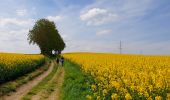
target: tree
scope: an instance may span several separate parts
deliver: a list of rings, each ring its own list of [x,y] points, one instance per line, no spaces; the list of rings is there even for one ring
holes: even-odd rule
[[[52,21],[47,20],[49,19],[41,19],[37,21],[33,27],[33,29],[31,30],[29,30],[28,37],[29,44],[37,44],[39,47],[41,51],[41,54],[48,55],[52,55],[52,51],[59,52],[60,54],[63,49],[64,51],[65,45],[65,44],[57,29],[56,28],[55,23]]]

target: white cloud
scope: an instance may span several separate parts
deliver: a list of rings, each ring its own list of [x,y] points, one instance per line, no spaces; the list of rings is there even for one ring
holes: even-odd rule
[[[47,16],[47,20],[48,19],[51,21],[58,22],[62,20],[62,17],[60,16]]]
[[[119,23],[122,23],[127,22],[127,23],[138,20],[150,12],[150,10],[155,9],[153,8],[154,2],[153,4],[154,0],[116,0],[118,1],[110,0],[95,0],[95,2],[89,5],[84,8],[83,8],[81,12],[82,12],[80,16],[81,20],[86,21],[88,25],[99,25],[107,23],[110,23],[115,21]],[[99,17],[95,18],[97,17],[95,16],[101,16]],[[101,17],[102,16],[104,17]]]
[[[38,53],[40,52],[38,47],[35,45],[29,45],[28,41],[27,40],[28,29],[22,29],[20,30],[7,30],[1,31],[0,29],[0,52],[8,52],[23,53]]]
[[[24,16],[28,13],[26,9],[18,9],[17,11],[16,9],[16,14],[19,16]]]
[[[38,47],[36,46],[31,45],[31,47],[29,44],[27,40],[27,35],[29,31],[30,28],[32,28],[32,24],[33,26],[35,20],[33,19],[27,19],[11,18],[7,18],[1,17],[0,20],[0,52],[9,52],[26,53],[38,53],[39,51]]]
[[[86,21],[87,23],[87,25],[100,25],[112,22],[117,20],[118,19],[118,15],[110,12],[105,9],[95,8],[93,8],[89,10],[88,11],[81,14],[80,17],[82,21]]]
[[[0,18],[0,26],[12,25],[23,26],[28,25],[32,25],[34,21],[33,19],[29,19],[25,20],[14,18]]]
[[[99,31],[95,34],[98,36],[100,36],[107,35],[112,33],[112,30],[111,30],[107,29],[109,30],[105,30]]]
[[[22,29],[20,30],[8,30],[0,31],[0,40],[1,38],[0,42],[6,41],[10,42],[19,41],[23,42],[21,41],[27,41],[27,35],[29,31],[28,29]]]
[[[82,20],[86,20],[85,21],[97,16],[100,15],[107,13],[108,12],[104,9],[95,8],[91,9],[86,13],[80,16]]]
[[[28,28],[33,28],[27,25],[30,24],[35,24],[30,21],[16,18],[7,18],[17,15],[21,18],[21,16],[25,17],[25,11],[30,15],[26,17],[34,18],[32,17],[39,18],[46,15],[48,19],[53,21],[58,22],[62,20],[62,23],[57,24],[57,28],[58,28],[61,35],[65,41],[67,46],[65,51],[82,51],[105,52],[110,52],[119,53],[119,40],[122,40],[123,53],[140,53],[141,50],[145,54],[170,54],[170,47],[166,46],[170,43],[170,41],[160,43],[158,42],[153,43],[148,41],[144,39],[144,43],[137,40],[141,35],[141,38],[149,35],[148,31],[142,28],[134,27],[140,25],[136,23],[140,23],[143,27],[142,21],[149,21],[149,19],[145,20],[141,20],[142,16],[146,15],[151,10],[149,9],[154,9],[154,0],[94,0],[94,2],[90,4],[82,6],[77,6],[73,5],[70,7],[65,7],[61,9],[58,14],[64,16],[56,16],[48,15],[50,13],[41,13],[41,9],[37,6],[37,10],[34,6],[26,11],[18,10],[18,14],[14,11],[14,15],[8,13],[13,10],[14,9],[7,9],[10,11],[8,12],[2,8],[1,10],[5,11],[0,13],[2,17],[4,12],[5,16],[9,16],[6,18],[0,18],[0,51],[9,52],[35,53],[39,53],[39,48],[35,46],[29,46],[27,39]],[[83,24],[82,25],[82,21],[89,25],[103,25],[96,27],[89,27]],[[113,31],[120,34],[114,34],[116,35],[111,34]],[[110,35],[107,37],[102,37],[106,35]],[[81,20],[77,20],[78,16]],[[70,16],[66,19],[65,16]],[[94,36],[101,36],[101,38]],[[1,26],[5,26],[2,29]],[[107,30],[101,30],[105,28]],[[102,26],[106,23],[107,25]],[[154,17],[153,15],[149,17]],[[152,38],[157,38],[156,36]],[[74,10],[72,7],[75,7]],[[52,14],[56,14],[55,12]],[[143,32],[144,34],[140,34]],[[151,41],[154,39],[150,39]],[[10,7],[14,8],[13,6]]]

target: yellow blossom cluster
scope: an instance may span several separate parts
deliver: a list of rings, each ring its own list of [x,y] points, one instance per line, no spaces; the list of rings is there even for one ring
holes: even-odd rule
[[[4,53],[0,53],[0,83],[13,79],[24,74],[33,70],[41,64],[44,63],[44,56],[42,55],[32,55],[20,54]]]
[[[113,100],[122,99],[130,100],[132,99],[136,100],[140,99],[145,100],[156,100],[167,99],[167,95],[170,90],[170,56],[155,56],[133,55],[129,55],[123,54],[125,55],[115,54],[93,53],[67,53],[62,56],[71,61],[80,65],[82,70],[83,71],[88,74],[94,77],[95,83],[91,84],[91,88],[95,95],[91,95],[95,99],[100,98]]]

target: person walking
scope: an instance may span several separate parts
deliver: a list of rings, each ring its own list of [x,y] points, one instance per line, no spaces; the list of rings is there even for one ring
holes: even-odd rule
[[[62,66],[64,65],[64,57],[61,57],[60,61]]]
[[[59,58],[57,56],[56,61],[58,65],[59,63]]]

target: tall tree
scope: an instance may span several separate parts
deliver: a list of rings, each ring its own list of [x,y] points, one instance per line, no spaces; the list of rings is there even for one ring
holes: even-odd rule
[[[60,52],[65,49],[65,44],[57,29],[56,28],[55,23],[52,21],[47,20],[49,19],[41,19],[37,21],[33,27],[33,29],[29,31],[28,36],[29,45],[30,44],[37,44],[39,47],[41,51],[41,54],[50,55],[52,55],[52,51]]]

